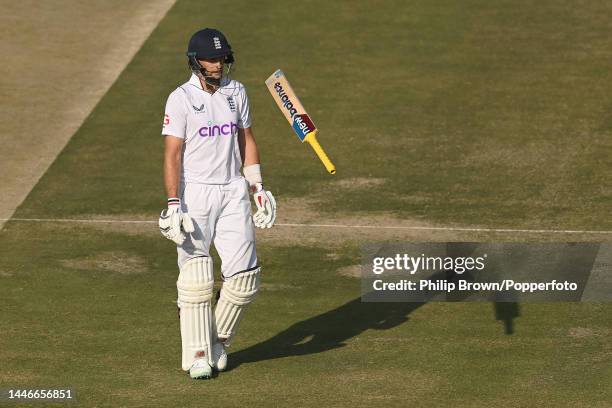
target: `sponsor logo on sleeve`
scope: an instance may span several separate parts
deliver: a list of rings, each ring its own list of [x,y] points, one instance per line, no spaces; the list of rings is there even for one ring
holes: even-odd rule
[[[163,126],[169,125],[170,123],[170,116],[167,114],[165,114],[164,117]]]

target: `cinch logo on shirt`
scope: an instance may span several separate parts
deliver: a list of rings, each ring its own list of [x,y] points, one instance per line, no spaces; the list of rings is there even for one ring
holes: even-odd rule
[[[210,126],[201,127],[198,132],[200,136],[205,137],[209,137],[223,135],[231,135],[238,131],[238,126],[235,122],[231,122],[227,124]]]

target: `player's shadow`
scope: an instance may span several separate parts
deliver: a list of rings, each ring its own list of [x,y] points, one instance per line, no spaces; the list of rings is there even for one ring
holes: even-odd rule
[[[297,356],[318,353],[343,347],[348,339],[356,336],[369,329],[382,330],[393,328],[407,321],[411,313],[426,303],[417,303],[396,302],[392,303],[363,303],[359,297],[344,304],[337,308],[297,323],[293,325],[269,339],[242,350],[231,354],[229,370],[237,367],[241,364],[292,356]],[[513,302],[502,303],[494,302],[496,319],[504,322],[506,334],[513,334],[513,319],[519,315],[518,304]]]
[[[237,367],[241,364],[285,357],[318,353],[342,347],[348,339],[356,336],[369,329],[382,330],[393,328],[407,321],[409,315],[440,293],[432,291],[426,295],[423,302],[391,302],[387,303],[369,302],[362,302],[361,297],[356,298],[332,310],[297,323],[269,339],[242,350],[231,354],[229,370]],[[502,302],[493,302],[495,311],[495,319],[504,322],[505,334],[514,334],[513,324],[514,318],[519,316],[519,304],[515,302],[505,302],[501,298]],[[448,243],[447,253],[455,257],[471,255],[476,248],[476,244],[464,243]],[[458,279],[458,275],[447,271],[439,271],[428,278],[434,281],[444,279],[450,281]],[[468,291],[460,294],[447,296],[446,301],[462,301],[471,295]],[[473,281],[477,278],[469,272],[461,275],[462,279]]]
[[[494,302],[495,314],[496,320],[502,321],[504,325],[504,331],[506,335],[510,335],[514,333],[514,319],[520,316],[520,307],[518,302]]]
[[[295,324],[271,338],[250,347],[231,354],[229,370],[235,368],[242,363],[246,363],[286,357],[318,353],[342,347],[348,339],[352,338],[369,329],[385,330],[400,325],[408,320],[408,315],[426,303],[363,303],[359,297],[337,308]]]

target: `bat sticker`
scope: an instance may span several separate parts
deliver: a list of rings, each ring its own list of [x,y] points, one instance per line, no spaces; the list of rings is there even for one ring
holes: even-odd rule
[[[309,114],[298,114],[294,116],[293,126],[292,126],[299,138],[303,141],[306,136],[311,132],[315,130],[316,128],[312,121],[308,115]]]

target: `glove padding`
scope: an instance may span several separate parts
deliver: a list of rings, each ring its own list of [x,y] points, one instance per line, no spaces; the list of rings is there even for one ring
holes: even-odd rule
[[[168,239],[174,241],[177,245],[181,245],[186,238],[186,234],[194,232],[195,230],[193,222],[191,218],[188,214],[181,211],[180,205],[173,205],[162,211],[159,220],[159,228],[162,235]]]
[[[256,191],[253,195],[254,200],[257,207],[257,211],[253,216],[254,225],[259,228],[271,228],[275,222],[276,216],[276,202],[271,192],[264,190],[260,183],[256,187]]]

